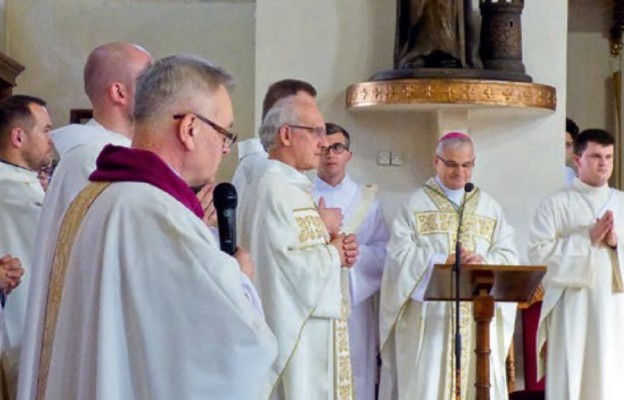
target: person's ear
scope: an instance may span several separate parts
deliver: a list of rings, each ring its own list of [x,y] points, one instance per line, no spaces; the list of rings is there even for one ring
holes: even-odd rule
[[[11,129],[10,135],[10,139],[12,146],[16,148],[20,148],[24,145],[25,139],[25,134],[24,130],[20,127],[15,127]]]
[[[291,128],[287,125],[283,125],[279,128],[278,132],[277,137],[279,141],[284,147],[288,147],[292,145],[292,140],[293,132]]]
[[[109,86],[108,91],[108,95],[112,100],[114,102],[120,104],[127,105],[129,100],[129,95],[125,87],[126,86],[119,82],[114,82]]]
[[[195,146],[196,131],[195,116],[191,114],[187,114],[179,120],[178,126],[176,132],[177,137],[180,142],[184,148],[188,151],[192,151]]]
[[[580,168],[581,161],[581,156],[574,154],[573,157],[573,162],[578,171],[579,167]]]

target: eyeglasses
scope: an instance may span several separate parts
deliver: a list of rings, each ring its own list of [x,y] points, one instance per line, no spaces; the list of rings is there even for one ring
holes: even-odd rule
[[[337,142],[327,147],[323,147],[321,148],[321,152],[324,156],[330,153],[330,151],[337,155],[344,153],[344,152],[349,150],[349,149],[345,144]]]
[[[223,144],[227,147],[231,147],[237,140],[239,136],[235,133],[229,131],[205,117],[197,113],[188,113],[193,115],[201,121],[207,124],[219,133],[224,136],[224,140]],[[175,114],[172,118],[176,120],[184,118],[188,114]]]
[[[453,169],[459,169],[460,167],[466,169],[472,169],[475,165],[475,161],[474,159],[468,162],[461,164],[458,163],[454,161],[449,160],[445,160],[445,159],[439,156],[436,156],[436,158],[442,161],[445,166],[445,167]]]
[[[315,136],[320,137],[326,136],[327,133],[325,127],[317,127],[298,125],[291,124],[287,124],[288,127],[305,130],[314,134]]]

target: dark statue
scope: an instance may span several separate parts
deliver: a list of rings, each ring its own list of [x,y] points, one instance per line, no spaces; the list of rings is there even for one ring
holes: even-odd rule
[[[464,20],[463,0],[398,0],[397,25],[397,35],[395,45],[395,68],[403,69],[429,67],[448,68],[462,68],[463,48],[465,35],[462,31],[465,26]]]
[[[532,79],[526,74],[522,62],[522,49],[520,16],[524,5],[524,0],[479,0],[480,15],[473,5],[473,0],[397,0],[397,19],[394,58],[394,70],[376,73],[370,79],[377,80],[420,78],[466,78],[522,81],[528,82]]]

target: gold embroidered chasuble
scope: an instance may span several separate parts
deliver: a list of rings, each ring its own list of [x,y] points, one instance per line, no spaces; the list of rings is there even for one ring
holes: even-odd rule
[[[358,260],[352,268],[342,270],[344,290],[351,293],[350,313],[348,322],[355,395],[358,400],[375,400],[379,373],[377,362],[379,351],[379,292],[385,257],[385,247],[389,236],[383,215],[376,200],[378,189],[376,185],[359,185],[346,174],[344,178],[337,186],[330,185],[317,176],[314,180],[313,195],[317,202],[323,198],[327,207],[336,207],[341,209],[344,217],[341,229],[344,233],[356,233],[360,245]]]
[[[219,250],[214,238],[202,221],[174,197],[151,185],[133,182],[94,182],[85,187],[72,203],[64,218],[58,238],[51,274],[41,351],[37,399],[106,399],[110,398],[141,399],[201,398],[208,392],[221,399],[268,399],[271,388],[268,382],[275,378],[270,367],[276,356],[275,339],[262,317],[246,297],[241,286],[241,271],[236,261]],[[195,342],[199,331],[202,344]],[[172,378],[172,367],[177,375]]]
[[[274,386],[272,399],[289,400],[312,398],[325,400],[354,398],[347,327],[348,307],[348,293],[342,291],[340,260],[337,250],[329,244],[329,236],[311,196],[311,183],[308,178],[291,167],[276,160],[269,160],[263,175],[249,186],[240,204],[238,221],[239,243],[250,251],[256,265],[256,285],[263,304],[267,322],[277,337],[279,352],[274,368],[278,378]]]
[[[348,328],[347,322],[349,313],[348,275],[341,274],[341,284],[342,298],[340,302],[340,318],[333,320],[333,342],[334,374],[335,390],[334,399],[339,400],[353,400],[353,380],[350,355]],[[327,245],[329,237],[326,229],[316,207],[312,208],[294,209],[293,213],[299,232],[298,236],[301,249],[309,248],[314,246],[323,245]]]
[[[388,257],[382,282],[380,321],[380,331],[383,363],[382,367],[380,399],[410,399],[414,398],[453,399],[454,377],[453,333],[454,319],[453,304],[449,302],[422,302],[412,298],[414,290],[434,263],[444,263],[450,253],[454,252],[459,218],[459,206],[450,201],[434,179],[430,179],[424,187],[415,192],[399,210],[391,230],[391,236],[388,246]],[[505,221],[501,207],[489,196],[477,188],[466,196],[460,239],[464,248],[483,256],[488,264],[517,264],[517,255],[513,241],[513,231]],[[515,306],[497,304],[496,314],[490,333],[492,341],[501,344],[492,346],[492,367],[493,399],[506,392],[504,363],[513,330]],[[475,331],[472,316],[472,304],[462,302],[460,327],[462,338],[461,364],[462,368],[462,398],[473,399]]]

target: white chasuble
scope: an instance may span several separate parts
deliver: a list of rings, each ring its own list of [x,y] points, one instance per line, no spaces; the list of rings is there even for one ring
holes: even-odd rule
[[[232,178],[231,182],[235,187],[240,200],[246,195],[244,193],[246,188],[252,180],[261,175],[267,161],[268,154],[262,145],[259,138],[254,137],[249,139],[238,142],[237,146],[238,152],[238,164]]]
[[[89,145],[96,145],[100,143],[106,144],[110,143],[115,144],[129,146],[130,140],[119,133],[106,129],[98,122],[94,118],[83,124],[72,124],[61,127],[51,132],[51,137],[55,148],[62,159],[68,151],[80,146]]]
[[[92,183],[82,191],[64,218],[54,259],[46,313],[38,383],[38,398],[52,400],[169,399],[268,399],[274,379],[271,368],[277,351],[274,337],[265,322],[245,296],[240,284],[241,270],[233,258],[220,251],[212,235],[202,220],[172,196],[148,184],[133,182],[119,182],[103,188],[108,183]],[[96,195],[90,209],[84,210]]]
[[[17,386],[17,378],[28,296],[30,279],[32,275],[32,263],[33,253],[36,249],[37,224],[40,216],[44,195],[43,189],[37,178],[38,173],[0,161],[0,257],[9,254],[20,259],[25,272],[20,285],[8,295],[3,312],[9,346],[3,346],[2,353],[2,365],[9,387],[10,398],[14,400]]]
[[[543,281],[545,292],[538,331],[537,346],[538,356],[546,355],[545,366],[540,364],[540,374],[546,373],[546,395],[548,399],[593,400],[623,399],[622,372],[624,368],[624,296],[622,284],[622,276],[624,241],[624,193],[605,186],[596,188],[585,184],[575,178],[572,184],[555,193],[541,203],[531,226],[529,242],[529,256],[532,263],[547,265],[547,273]],[[607,210],[613,211],[618,242],[616,251],[603,244],[592,245],[589,232],[591,227]]]
[[[71,127],[69,134],[55,141],[55,146],[60,145],[59,152],[63,151],[61,160],[54,172],[46,193],[37,230],[37,247],[33,257],[26,319],[29,329],[25,330],[20,366],[18,396],[20,400],[32,400],[38,367],[44,309],[47,296],[48,283],[52,260],[62,217],[74,198],[88,183],[88,177],[95,170],[97,157],[105,145],[110,143],[122,146],[130,146],[130,140],[120,134],[107,130],[94,120],[85,125],[72,125],[58,129],[59,135]]]
[[[289,400],[312,399],[352,399],[352,385],[346,319],[346,303],[341,290],[341,268],[339,255],[335,247],[328,244],[329,235],[318,213],[311,194],[311,182],[306,176],[280,161],[268,160],[263,175],[248,186],[239,208],[238,227],[240,245],[250,251],[256,265],[255,281],[262,300],[267,321],[277,338],[279,354],[274,367],[277,378],[274,384],[273,399]]]
[[[378,298],[386,252],[385,248],[389,235],[382,212],[376,199],[377,187],[370,185],[359,185],[346,175],[341,183],[333,187],[317,177],[314,181],[313,194],[317,203],[320,197],[324,198],[326,206],[340,208],[344,216],[342,231],[346,233],[355,233],[359,243],[359,257],[354,266],[347,270],[351,300],[350,314],[348,322],[352,365],[355,385],[355,399],[360,400],[375,400],[378,374],[379,335]]]
[[[380,330],[382,361],[380,400],[440,399],[447,400],[454,399],[454,304],[450,302],[426,302],[413,292],[436,263],[444,263],[450,253],[454,253],[459,216],[459,207],[451,201],[433,178],[422,188],[416,191],[400,208],[392,225],[381,289]],[[517,264],[518,258],[513,239],[513,229],[506,223],[501,206],[488,195],[477,188],[466,197],[461,235],[462,246],[482,256],[487,264]],[[491,399],[507,399],[505,363],[513,333],[516,303],[497,303],[490,329],[491,365]],[[461,365],[462,369],[461,391],[463,399],[475,399],[475,331],[471,303],[465,301],[461,306],[460,328],[462,337]]]

